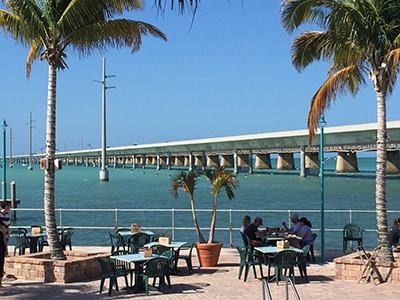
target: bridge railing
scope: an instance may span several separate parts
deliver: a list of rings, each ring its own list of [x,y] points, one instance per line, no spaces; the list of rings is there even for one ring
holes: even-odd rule
[[[108,231],[112,231],[116,228],[129,227],[133,223],[140,225],[143,230],[150,230],[156,233],[167,230],[167,235],[174,240],[182,240],[189,243],[198,240],[194,229],[191,209],[69,209],[57,208],[56,213],[57,227],[75,227],[74,245],[101,246],[109,244]],[[290,215],[296,211],[300,217],[304,216],[312,222],[312,231],[318,235],[314,245],[314,249],[320,249],[320,239],[321,217],[320,210],[217,210],[217,218],[215,240],[223,242],[225,247],[234,247],[243,243],[239,230],[243,217],[248,214],[253,221],[258,216],[263,219],[264,227],[282,227],[281,223],[285,221],[289,227],[290,221]],[[343,226],[348,223],[357,223],[363,227],[363,246],[367,249],[373,249],[377,246],[376,213],[372,210],[325,210],[325,250],[342,250],[343,233]],[[17,220],[12,221],[10,228],[24,227],[29,228],[33,225],[44,226],[44,209],[17,208]],[[212,210],[196,209],[196,216],[204,236],[207,240],[210,227]],[[400,211],[387,211],[389,227],[394,217],[400,216]]]

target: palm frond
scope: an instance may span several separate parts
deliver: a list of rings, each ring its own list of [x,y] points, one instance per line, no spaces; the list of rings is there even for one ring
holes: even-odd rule
[[[48,39],[50,26],[48,23],[38,2],[34,0],[8,0],[6,2],[11,14],[17,15],[23,25],[18,28],[20,29],[19,36],[24,36],[25,42],[29,42],[40,37],[47,37]]]
[[[388,88],[388,92],[391,94],[393,90],[394,85],[396,81],[399,70],[400,52],[400,47],[389,52],[386,56],[384,62],[387,64],[386,69],[389,76],[390,82],[390,84]]]
[[[326,15],[328,11],[326,8],[326,2],[333,2],[330,0],[323,1],[309,0],[288,0],[281,3],[281,23],[282,25],[288,33],[292,33],[296,29],[303,24],[308,23],[316,23],[322,27],[326,18]]]
[[[349,90],[354,97],[356,95],[361,84],[365,84],[364,75],[365,69],[363,66],[355,65],[350,65],[339,70],[330,75],[328,78],[318,90],[312,99],[309,113],[307,123],[309,130],[309,144],[313,140],[320,116],[321,117],[327,108],[329,109],[331,101],[335,101],[336,97],[344,94]]]
[[[71,35],[70,40],[71,45],[83,56],[89,55],[95,51],[102,51],[109,47],[120,49],[122,47],[131,47],[133,52],[137,51],[140,49],[142,42],[142,36],[152,35],[154,37],[159,38],[165,41],[167,40],[166,36],[157,28],[147,23],[124,19],[114,20],[96,23],[82,28]]]
[[[192,199],[194,194],[195,188],[196,190],[197,179],[199,175],[197,172],[191,171],[187,172],[183,171],[179,171],[181,172],[176,173],[174,177],[172,179],[170,185],[170,190],[174,197],[176,198],[180,197],[178,192],[180,188],[181,189],[189,194],[190,198]]]
[[[43,44],[40,42],[42,41],[34,40],[31,44],[30,50],[28,56],[26,64],[26,76],[29,80],[30,76],[32,63],[37,59],[39,58],[39,53],[41,53],[43,48]]]
[[[233,191],[238,186],[238,182],[235,175],[228,171],[223,167],[220,166],[214,169],[209,168],[205,169],[202,173],[206,175],[206,177],[210,180],[211,184],[211,191],[215,200],[222,188],[225,190],[229,200],[236,198]]]

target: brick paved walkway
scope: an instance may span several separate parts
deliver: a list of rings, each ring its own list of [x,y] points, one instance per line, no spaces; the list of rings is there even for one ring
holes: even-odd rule
[[[4,278],[4,288],[0,289],[0,299],[72,299],[76,300],[85,299],[158,299],[162,300],[173,299],[262,299],[262,280],[254,278],[253,272],[249,272],[249,277],[247,282],[238,279],[238,269],[239,257],[235,249],[223,249],[218,267],[214,268],[199,268],[196,255],[192,256],[194,267],[194,274],[189,276],[183,260],[179,265],[180,275],[171,277],[172,288],[167,290],[167,295],[152,291],[149,298],[144,294],[134,294],[127,295],[125,291],[113,291],[112,297],[107,296],[108,281],[106,281],[103,293],[99,295],[99,279],[76,283],[62,284],[56,284],[42,283]],[[375,287],[372,283],[358,284],[353,281],[334,280],[334,265],[331,258],[342,254],[338,252],[326,252],[325,257],[329,262],[322,264],[312,264],[308,266],[309,283],[304,282],[296,269],[296,287],[301,299],[350,299],[354,300],[383,299],[398,299],[399,286],[392,284],[382,284]],[[285,287],[282,281],[278,287],[274,282],[269,284],[271,291],[272,299],[285,299]],[[74,250],[89,250],[93,252],[106,251],[110,248],[88,247],[75,247]],[[120,287],[124,286],[122,278],[119,282]],[[292,293],[288,299],[296,299]],[[264,274],[267,274],[267,268],[264,266]],[[258,277],[260,271],[257,269]]]

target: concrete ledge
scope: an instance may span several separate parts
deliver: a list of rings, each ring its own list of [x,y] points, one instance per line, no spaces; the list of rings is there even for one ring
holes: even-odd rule
[[[64,251],[64,252],[68,260],[54,260],[50,259],[50,252],[43,252],[11,257],[7,257],[5,261],[5,272],[14,276],[19,279],[28,280],[33,280],[43,282],[53,282],[62,283],[75,282],[98,277],[101,276],[101,268],[99,263],[97,260],[98,257],[109,257],[109,254],[98,254],[76,251]]]

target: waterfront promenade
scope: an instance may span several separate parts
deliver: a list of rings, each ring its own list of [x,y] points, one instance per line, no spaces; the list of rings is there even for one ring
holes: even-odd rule
[[[30,281],[18,280],[11,278],[4,278],[4,288],[0,289],[0,299],[27,299],[31,300],[40,299],[72,299],[76,300],[85,299],[158,299],[162,300],[177,299],[262,299],[262,282],[259,278],[255,279],[253,273],[249,272],[249,277],[247,282],[238,279],[239,257],[236,249],[230,249],[224,248],[221,254],[219,265],[214,268],[199,268],[195,251],[193,251],[192,260],[194,267],[194,274],[189,276],[184,261],[179,261],[180,276],[171,276],[172,288],[167,290],[167,295],[156,292],[151,292],[148,298],[144,293],[127,295],[124,290],[117,292],[114,288],[112,297],[107,297],[108,285],[108,279],[101,295],[99,289],[100,279],[95,279],[82,282],[64,284],[53,284]],[[392,284],[383,284],[375,286],[371,283],[357,283],[353,281],[334,280],[334,264],[331,259],[342,255],[341,251],[327,251],[324,256],[328,263],[320,264],[312,264],[308,265],[309,282],[307,284],[300,276],[296,268],[296,287],[301,299],[351,299],[355,300],[382,299],[397,299],[399,286]],[[273,282],[269,284],[271,291],[272,299],[286,299],[284,282],[280,282],[279,287]],[[109,247],[74,247],[74,251],[88,251],[96,253],[109,253]],[[119,279],[119,287],[125,287],[123,279]],[[289,299],[295,299],[294,295],[290,294]],[[317,262],[321,259],[317,251]],[[267,268],[264,266],[264,274],[267,274]],[[260,269],[256,269],[258,276]]]

